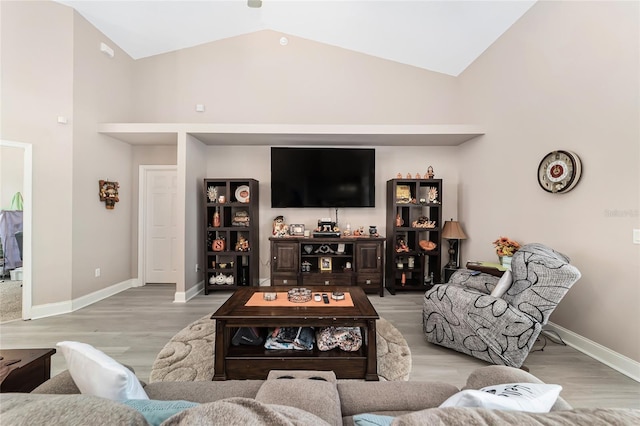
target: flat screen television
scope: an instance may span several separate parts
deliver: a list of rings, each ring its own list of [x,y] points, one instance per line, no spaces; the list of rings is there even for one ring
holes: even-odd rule
[[[375,207],[375,149],[355,148],[319,148],[271,147],[271,204],[273,208],[306,207]]]

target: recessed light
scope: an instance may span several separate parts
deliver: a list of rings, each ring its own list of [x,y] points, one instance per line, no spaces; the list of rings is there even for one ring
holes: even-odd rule
[[[280,43],[283,47],[284,46],[288,44],[288,38],[286,37],[281,37],[280,39]]]

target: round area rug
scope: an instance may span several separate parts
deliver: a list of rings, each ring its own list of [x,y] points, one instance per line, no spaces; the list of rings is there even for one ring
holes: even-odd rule
[[[215,336],[215,320],[210,319],[210,314],[192,323],[175,335],[164,347],[157,356],[153,364],[149,382],[178,381],[211,381],[214,373],[214,359],[213,352]],[[395,381],[408,381],[411,369],[411,353],[406,341],[402,335],[394,326],[381,317],[376,323],[377,333],[376,333],[378,372],[380,380]]]

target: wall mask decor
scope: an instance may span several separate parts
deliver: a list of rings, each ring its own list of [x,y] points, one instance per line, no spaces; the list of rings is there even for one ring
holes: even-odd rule
[[[118,193],[119,183],[114,181],[99,180],[99,189],[100,201],[104,201],[106,209],[114,209],[115,203],[119,201]]]

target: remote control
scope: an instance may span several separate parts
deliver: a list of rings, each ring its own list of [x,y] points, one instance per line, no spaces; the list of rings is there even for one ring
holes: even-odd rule
[[[329,304],[329,299],[327,294],[325,293],[326,294],[322,294],[322,297],[325,304]]]
[[[472,276],[476,276],[480,274],[482,272],[480,271],[476,271],[478,270],[471,272],[470,275]]]

